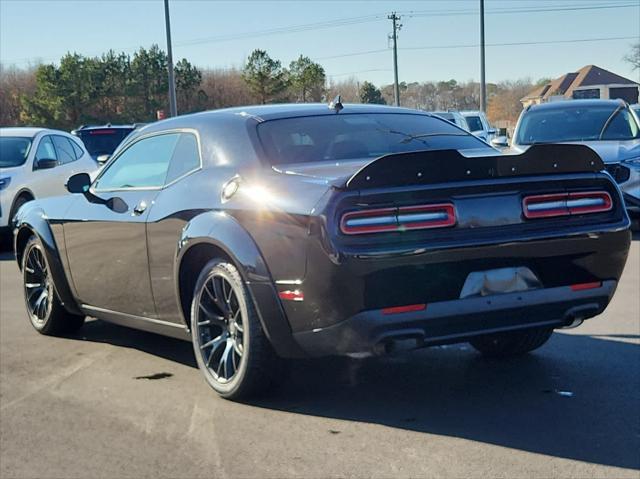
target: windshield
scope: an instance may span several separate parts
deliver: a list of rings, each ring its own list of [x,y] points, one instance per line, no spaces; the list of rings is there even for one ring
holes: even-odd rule
[[[77,133],[83,142],[90,155],[94,158],[101,155],[111,155],[124,138],[134,129],[132,128],[113,128],[111,129],[96,129],[85,131],[78,131]]]
[[[0,167],[14,167],[23,165],[27,158],[32,141],[32,139],[27,137],[4,137],[0,137]]]
[[[453,149],[463,150],[467,149],[488,148],[485,143],[444,120],[425,115],[411,114],[341,114],[294,118],[267,121],[258,125],[258,135],[272,165],[321,161],[375,158],[388,154],[424,150]]]
[[[577,141],[631,140],[640,137],[638,125],[629,110],[622,105],[595,105],[583,106],[576,102],[561,108],[533,110],[523,115],[516,138],[516,144],[528,145],[538,143]]]

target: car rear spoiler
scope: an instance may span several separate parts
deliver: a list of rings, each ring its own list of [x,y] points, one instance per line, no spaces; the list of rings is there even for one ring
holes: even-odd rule
[[[570,144],[541,144],[532,146],[523,153],[516,155],[500,155],[469,157],[463,155],[457,150],[441,150],[419,151],[385,155],[374,160],[363,167],[344,183],[336,186],[348,189],[361,189],[388,186],[402,186],[508,177],[570,173],[598,172],[604,170],[604,163],[597,153],[587,146]]]

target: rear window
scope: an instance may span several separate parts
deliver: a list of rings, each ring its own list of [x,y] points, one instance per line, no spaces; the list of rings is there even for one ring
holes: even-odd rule
[[[134,128],[105,128],[103,129],[94,129],[83,131],[77,131],[77,134],[80,138],[91,156],[95,158],[101,155],[111,155],[122,141]]]
[[[444,120],[425,115],[392,113],[386,114],[339,114],[282,119],[263,122],[258,127],[258,135],[270,162],[275,165],[321,161],[337,161],[342,160],[375,158],[388,154],[412,151],[446,149],[456,149],[461,150],[488,147],[481,141]]]
[[[583,141],[630,140],[640,138],[640,129],[630,111],[623,105],[613,105],[609,104],[597,105],[586,105],[578,101],[571,101],[561,107],[550,109],[533,109],[526,112],[523,116],[517,132],[517,144],[525,145],[539,143]]]
[[[481,131],[484,129],[481,120],[479,116],[465,116],[466,121],[469,127],[470,131]]]
[[[0,166],[5,168],[19,166],[24,164],[28,155],[32,140],[31,138],[23,137],[8,137],[2,136],[0,139]]]

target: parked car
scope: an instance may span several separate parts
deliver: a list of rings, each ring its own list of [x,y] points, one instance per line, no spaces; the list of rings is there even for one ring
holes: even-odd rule
[[[640,124],[628,105],[623,100],[570,100],[535,105],[522,112],[515,130],[512,147],[515,152],[522,152],[534,144],[563,142],[584,144],[596,151],[606,164],[606,168],[622,189],[628,210],[635,217],[640,216]]]
[[[74,195],[32,202],[19,211],[15,249],[23,277],[27,312],[33,327],[42,334],[57,334],[81,328],[85,315],[192,341],[197,362],[210,386],[225,398],[241,398],[261,390],[282,377],[282,358],[335,355],[361,356],[466,340],[485,355],[504,356],[527,353],[546,343],[555,328],[573,326],[602,312],[610,301],[624,266],[630,242],[629,222],[619,190],[594,151],[579,145],[539,145],[518,156],[502,156],[478,138],[437,117],[419,111],[375,105],[344,105],[335,100],[330,106],[314,104],[260,106],[213,111],[177,117],[149,125],[128,137],[92,183],[87,174],[72,175],[67,186]]]
[[[485,142],[490,143],[496,133],[496,129],[492,128],[484,112],[480,111],[462,111],[461,113],[465,119],[468,125],[468,130],[472,133],[485,141]]]
[[[81,139],[86,148],[94,159],[100,163],[104,164],[122,141],[133,131],[143,125],[140,124],[119,125],[105,124],[107,125],[84,125],[73,131],[71,133]]]
[[[467,131],[470,131],[468,124],[464,116],[457,111],[433,111],[432,114],[449,121],[454,124]]]
[[[12,232],[12,220],[21,206],[25,203],[37,198],[66,194],[65,184],[68,178],[76,173],[83,172],[90,173],[97,169],[97,163],[92,159],[78,139],[63,131],[40,128],[0,128],[0,232],[4,238]]]

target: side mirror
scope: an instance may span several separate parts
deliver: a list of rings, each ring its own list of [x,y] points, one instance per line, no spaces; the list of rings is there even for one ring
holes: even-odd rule
[[[490,142],[492,146],[499,148],[505,148],[509,146],[509,142],[507,137],[505,136],[494,137]]]
[[[37,169],[50,169],[55,167],[58,166],[58,160],[50,158],[42,158],[36,160],[35,167]]]
[[[88,192],[91,184],[91,179],[88,173],[79,173],[70,177],[67,182],[66,186],[67,190],[71,193],[83,193],[83,194]]]
[[[490,135],[494,135],[496,134],[496,130],[495,128],[491,128],[487,130],[487,133]]]
[[[111,155],[107,154],[102,154],[104,155],[99,155],[96,160],[100,165],[103,165],[110,159]]]

